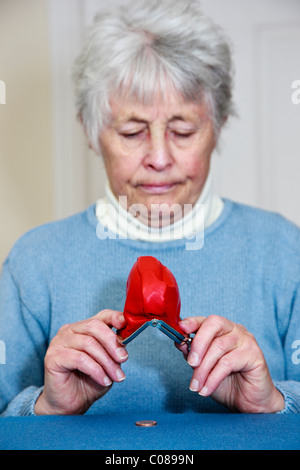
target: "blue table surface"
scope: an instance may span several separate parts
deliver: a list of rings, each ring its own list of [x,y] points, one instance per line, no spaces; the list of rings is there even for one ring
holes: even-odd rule
[[[141,449],[150,450],[160,450],[237,449],[246,450],[250,449],[273,450],[300,450],[300,415],[263,415],[229,414],[164,414],[157,416],[123,415],[73,416],[62,416],[16,417],[0,418],[0,449],[30,450],[47,449],[72,450],[76,449],[129,450]],[[146,428],[136,426],[135,421],[143,419],[149,419],[156,420],[158,424],[154,427]]]

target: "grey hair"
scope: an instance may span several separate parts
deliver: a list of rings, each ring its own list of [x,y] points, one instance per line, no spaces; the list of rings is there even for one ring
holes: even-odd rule
[[[131,3],[97,14],[92,25],[86,32],[86,36],[82,51],[74,63],[73,74],[77,112],[81,119],[91,145],[99,151],[98,141],[101,130],[111,116],[110,99],[125,93],[145,104],[150,104],[154,96],[159,92],[163,95],[171,87],[180,92],[187,101],[199,101],[206,99],[210,109],[216,135],[218,135],[224,121],[230,115],[235,113],[232,101],[232,64],[230,43],[221,28],[214,24],[212,20],[202,14],[198,0],[136,0]]]

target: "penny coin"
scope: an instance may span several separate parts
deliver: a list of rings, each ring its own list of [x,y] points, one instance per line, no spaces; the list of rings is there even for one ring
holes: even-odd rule
[[[137,426],[146,427],[151,427],[157,425],[157,422],[153,420],[140,420],[142,421],[138,421],[134,424]]]

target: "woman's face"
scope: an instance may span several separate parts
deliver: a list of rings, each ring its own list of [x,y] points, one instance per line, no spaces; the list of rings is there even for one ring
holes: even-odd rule
[[[181,95],[173,93],[163,100],[158,99],[148,106],[142,105],[135,101],[121,100],[111,100],[112,119],[100,134],[100,146],[112,192],[116,197],[127,196],[127,210],[134,204],[142,204],[148,211],[140,211],[139,220],[149,225],[156,226],[162,226],[173,222],[182,216],[185,204],[194,205],[200,195],[208,175],[211,155],[215,145],[215,138],[213,124],[209,117],[207,107],[204,103],[198,104],[184,101]],[[172,206],[180,208],[171,221],[168,209]],[[152,208],[157,208],[157,204],[164,208],[158,213]]]

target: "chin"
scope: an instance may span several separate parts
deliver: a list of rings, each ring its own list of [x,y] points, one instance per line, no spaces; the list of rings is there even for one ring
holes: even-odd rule
[[[168,198],[151,198],[151,200],[147,200],[144,204],[147,209],[147,213],[148,217],[147,222],[144,215],[143,220],[140,217],[139,220],[145,223],[154,228],[161,228],[168,225],[172,224],[183,217],[183,205],[177,200],[171,200]]]

